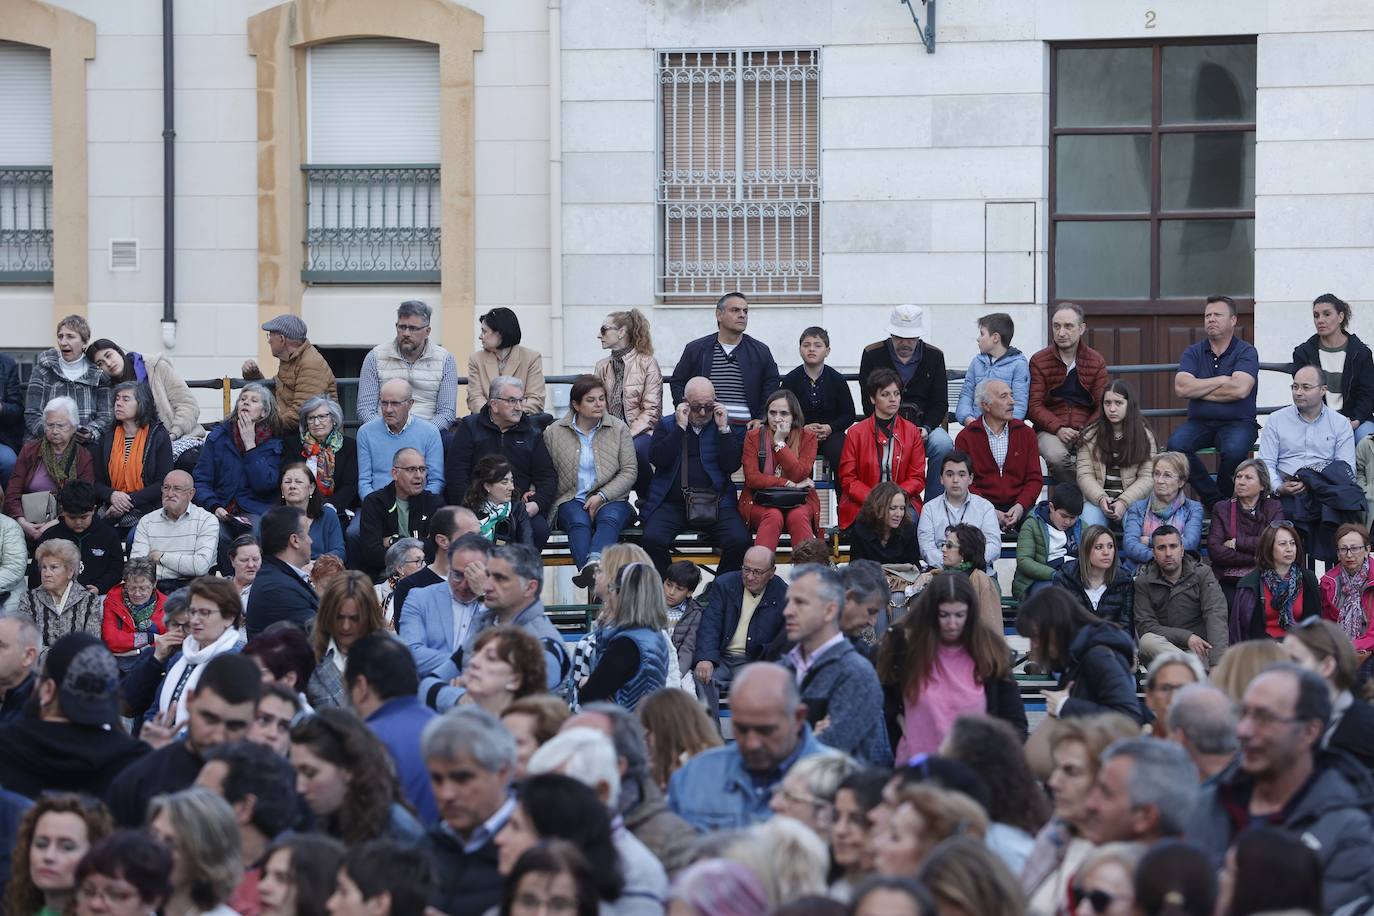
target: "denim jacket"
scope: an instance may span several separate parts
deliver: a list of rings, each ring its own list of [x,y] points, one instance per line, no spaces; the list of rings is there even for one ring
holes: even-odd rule
[[[672,775],[669,784],[669,804],[672,810],[701,832],[745,827],[771,817],[769,804],[773,790],[793,764],[802,758],[825,752],[826,748],[815,739],[809,725],[803,724],[800,739],[792,754],[762,784],[745,770],[742,758],[735,746],[715,748],[699,754]]]

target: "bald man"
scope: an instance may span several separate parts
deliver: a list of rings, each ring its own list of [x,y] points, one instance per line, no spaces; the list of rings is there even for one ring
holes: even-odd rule
[[[390,482],[393,457],[401,448],[413,448],[419,452],[427,469],[425,489],[432,493],[441,494],[444,488],[444,453],[439,431],[430,423],[416,421],[411,412],[414,401],[410,384],[404,378],[395,378],[381,385],[378,415],[361,426],[357,434],[359,485],[359,499],[365,499],[372,492],[383,488]]]
[[[188,583],[191,579],[208,573],[215,560],[219,533],[219,524],[215,516],[193,502],[195,491],[192,476],[183,470],[173,470],[164,477],[161,492],[161,508],[142,516],[135,529],[131,557],[147,557],[157,565],[158,589],[166,595]]]
[[[755,546],[746,550],[741,571],[722,574],[716,578],[699,625],[693,664],[698,696],[705,701],[713,718],[719,720],[718,706],[720,689],[731,682],[736,671],[751,662],[776,660],[780,657],[785,641],[783,613],[786,605],[787,583],[776,574],[774,553],[766,547]]]
[[[669,807],[700,831],[742,828],[770,818],[769,799],[789,768],[798,760],[825,751],[812,734],[793,673],[776,664],[762,663],[747,665],[738,674],[731,695],[731,725],[734,743],[698,754],[675,773],[669,781]]]
[[[654,470],[647,500],[640,510],[645,523],[642,543],[662,577],[670,564],[672,545],[676,536],[688,528],[710,534],[721,554],[720,573],[739,570],[752,539],[737,509],[736,491],[730,476],[741,467],[741,440],[732,432],[728,408],[717,400],[711,380],[697,376],[686,383],[684,400],[678,404],[674,415],[662,418],[654,432],[649,451]],[[687,511],[689,494],[694,511]]]

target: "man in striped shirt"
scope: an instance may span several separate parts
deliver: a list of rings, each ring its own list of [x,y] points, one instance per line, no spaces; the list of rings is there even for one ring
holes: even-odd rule
[[[749,304],[743,293],[731,292],[721,297],[716,304],[717,332],[690,342],[685,348],[669,381],[675,404],[685,401],[687,381],[695,377],[709,378],[714,387],[716,402],[726,407],[731,428],[741,445],[747,430],[761,424],[767,397],[779,388],[780,376],[769,346],[747,334]]]

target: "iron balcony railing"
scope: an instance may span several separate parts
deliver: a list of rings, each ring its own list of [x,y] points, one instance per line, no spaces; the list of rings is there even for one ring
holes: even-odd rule
[[[24,284],[51,283],[53,279],[53,174],[51,166],[0,166],[0,284]]]
[[[306,186],[306,257],[301,279],[309,283],[438,283],[440,279],[440,249],[442,214],[439,166],[430,164],[402,164],[394,165],[302,165]]]

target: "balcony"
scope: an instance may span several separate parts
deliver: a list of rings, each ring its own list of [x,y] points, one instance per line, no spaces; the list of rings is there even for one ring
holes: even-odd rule
[[[306,214],[305,261],[302,280],[313,284],[440,283],[440,243],[442,216],[439,165],[401,165],[302,165],[306,187]]]
[[[53,172],[51,166],[0,166],[0,284],[50,284],[53,280]]]

